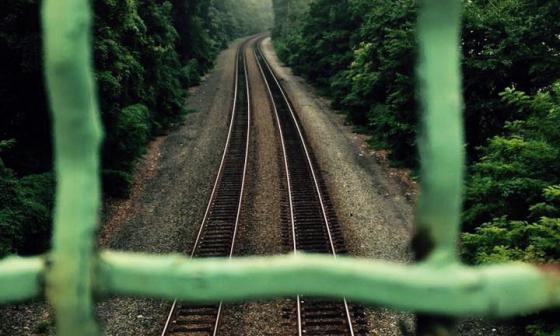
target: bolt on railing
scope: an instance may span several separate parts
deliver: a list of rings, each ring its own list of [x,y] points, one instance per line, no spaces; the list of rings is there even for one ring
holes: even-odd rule
[[[62,336],[98,335],[100,331],[93,314],[93,296],[114,294],[202,302],[232,301],[302,294],[338,298],[345,297],[353,301],[417,312],[422,316],[453,317],[471,315],[506,317],[560,306],[560,274],[533,265],[518,263],[469,268],[458,261],[456,248],[459,229],[464,165],[459,37],[462,1],[458,0],[422,0],[419,6],[418,35],[420,60],[418,70],[424,120],[421,142],[422,190],[417,217],[418,264],[407,265],[355,258],[308,255],[194,260],[178,255],[165,256],[96,251],[94,242],[100,201],[99,172],[99,147],[102,135],[96,98],[91,53],[91,9],[89,0],[44,0],[42,8],[46,75],[54,123],[57,190],[52,250],[45,256],[26,258],[11,257],[0,261],[0,302],[5,304],[30,299],[45,294],[56,312],[57,333]]]

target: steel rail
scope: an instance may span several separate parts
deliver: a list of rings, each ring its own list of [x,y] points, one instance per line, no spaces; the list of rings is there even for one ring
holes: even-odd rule
[[[274,98],[270,84],[264,72],[261,62],[266,66],[269,72],[282,96],[285,104],[290,112],[291,119],[297,130],[299,140],[303,148],[305,155],[307,164],[313,179],[314,188],[320,204],[322,215],[328,236],[328,241],[332,255],[336,258],[337,254],[330,223],[315,169],[306,141],[291,103],[277,77],[261,50],[261,43],[264,38],[260,38],[256,43],[256,46],[253,51],[263,79],[266,85],[270,101],[273,109],[280,138],[287,183],[290,209],[290,219],[292,231],[293,253],[297,254],[298,249],[296,237],[296,225],[294,216],[293,199],[290,173],[285,140],[283,134],[282,127],[276,102]],[[351,336],[355,335],[349,306],[345,298],[343,302],[348,329]],[[301,301],[299,296],[297,296],[297,314],[298,336],[303,336]]]
[[[237,114],[237,106],[239,90],[239,67],[241,56],[243,60],[243,71],[245,79],[245,85],[247,105],[247,124],[246,137],[244,149],[245,153],[243,161],[242,177],[235,217],[235,222],[233,226],[233,233],[228,256],[231,259],[233,255],[243,201],[245,186],[249,152],[251,120],[251,102],[248,76],[245,53],[245,48],[251,39],[247,39],[238,48],[236,52],[234,91],[229,129],[220,164],[208,203],[192,249],[190,255],[191,258],[195,258],[200,245],[204,230],[206,229],[210,214],[217,196],[217,192],[222,181],[228,156],[231,152],[231,145]],[[174,300],[163,329],[161,336],[167,336],[178,305],[178,301]],[[220,302],[216,313],[212,336],[216,336],[222,311],[222,302]]]
[[[245,156],[244,161],[242,182],[235,224],[232,243],[229,255],[229,259],[232,258],[235,246],[235,239],[237,235],[239,221],[242,207],[244,190],[245,188],[246,175],[248,163],[249,147],[250,143],[251,115],[251,101],[250,94],[249,79],[247,69],[247,63],[245,55],[245,44],[241,50],[243,54],[244,69],[246,89],[247,95],[247,107],[248,111],[247,116],[247,138],[245,148]],[[218,331],[218,326],[222,310],[223,302],[220,302],[217,315],[216,322],[214,327],[213,336],[216,336]]]
[[[284,137],[283,133],[281,130],[276,105],[273,98],[271,90],[258,58],[256,49],[253,49],[254,56],[260,71],[262,78],[266,85],[268,94],[275,114],[274,114],[279,133],[284,167],[286,174],[286,181],[288,192],[287,191],[288,197],[290,213],[290,218],[292,233],[293,254],[297,254],[297,246],[295,226],[292,194],[291,187],[291,180],[289,172],[289,168]],[[296,303],[297,315],[298,336],[302,336],[301,308],[300,298],[298,294]],[[259,39],[256,44],[260,43]]]

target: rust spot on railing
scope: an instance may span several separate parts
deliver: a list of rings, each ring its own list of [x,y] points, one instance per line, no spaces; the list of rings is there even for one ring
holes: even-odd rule
[[[543,264],[537,265],[537,269],[544,273],[546,277],[547,294],[550,302],[554,302],[556,297],[560,296],[560,263],[551,263],[547,264]]]
[[[560,263],[553,263],[549,264],[543,264],[537,265],[537,268],[541,271],[556,278],[560,278]]]

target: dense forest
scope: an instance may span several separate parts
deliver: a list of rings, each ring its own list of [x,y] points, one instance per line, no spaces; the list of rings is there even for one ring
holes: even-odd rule
[[[257,0],[167,0],[147,1],[93,0],[92,4],[96,14],[94,22],[94,59],[100,104],[105,131],[102,169],[104,193],[107,197],[127,197],[134,164],[142,154],[151,137],[165,132],[178,124],[186,113],[185,102],[187,88],[198,83],[202,75],[211,68],[215,57],[232,39],[269,29],[272,21],[271,11],[266,2]],[[52,167],[51,128],[43,81],[41,27],[39,17],[40,0],[16,0],[0,2],[0,56],[0,72],[3,76],[0,85],[0,200],[0,257],[10,253],[31,254],[42,252],[48,247],[54,186]]]
[[[465,108],[465,121],[468,158],[468,174],[462,243],[463,258],[469,263],[478,264],[517,260],[535,263],[560,261],[560,97],[560,2],[546,0],[504,0],[482,1],[465,1],[462,38]],[[389,149],[393,164],[417,170],[418,162],[416,139],[418,124],[415,75],[416,43],[415,29],[417,2],[413,0],[274,0],[275,19],[273,41],[280,58],[298,74],[314,84],[322,94],[332,98],[333,104],[360,131],[369,135],[371,147]],[[527,329],[531,335],[558,335],[560,329],[548,323],[529,318]]]

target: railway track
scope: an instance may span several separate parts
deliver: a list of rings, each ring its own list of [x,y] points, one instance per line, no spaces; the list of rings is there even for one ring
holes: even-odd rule
[[[290,102],[276,76],[258,46],[262,38],[256,42],[253,50],[273,108],[280,140],[285,183],[286,214],[283,218],[286,246],[295,253],[299,251],[337,255],[347,253],[336,214],[328,196],[325,184],[318,170],[316,161],[306,142],[304,132]],[[232,257],[242,204],[248,162],[251,121],[251,108],[250,91],[244,50],[254,39],[248,39],[238,49],[236,57],[234,96],[229,130],[221,162],[203,220],[190,255],[194,258],[215,257]],[[364,310],[358,306],[350,306],[345,300],[335,301],[297,296],[293,305],[285,311],[285,316],[290,322],[289,334],[326,336],[331,335],[367,335]],[[161,336],[217,336],[222,310],[222,303],[207,305],[192,305],[175,301],[171,308]]]
[[[274,112],[281,145],[287,192],[287,215],[283,218],[287,229],[285,242],[294,253],[300,252],[332,254],[335,259],[338,254],[345,254],[346,250],[340,226],[323,180],[318,170],[316,161],[307,144],[303,130],[288,98],[275,74],[260,49],[261,38],[256,44],[254,51],[261,73],[268,90],[271,103]],[[349,305],[346,300],[334,301],[298,296],[292,306],[285,313],[295,328],[297,335],[319,335],[324,336],[333,335],[367,335],[365,314],[362,307]]]
[[[243,199],[249,149],[251,109],[250,92],[244,51],[249,39],[239,47],[236,57],[236,62],[233,106],[228,134],[221,162],[207,208],[190,256],[194,258],[215,257],[231,257],[233,253]],[[195,306],[175,301],[171,308],[161,336],[215,336],[218,330],[223,304]]]

